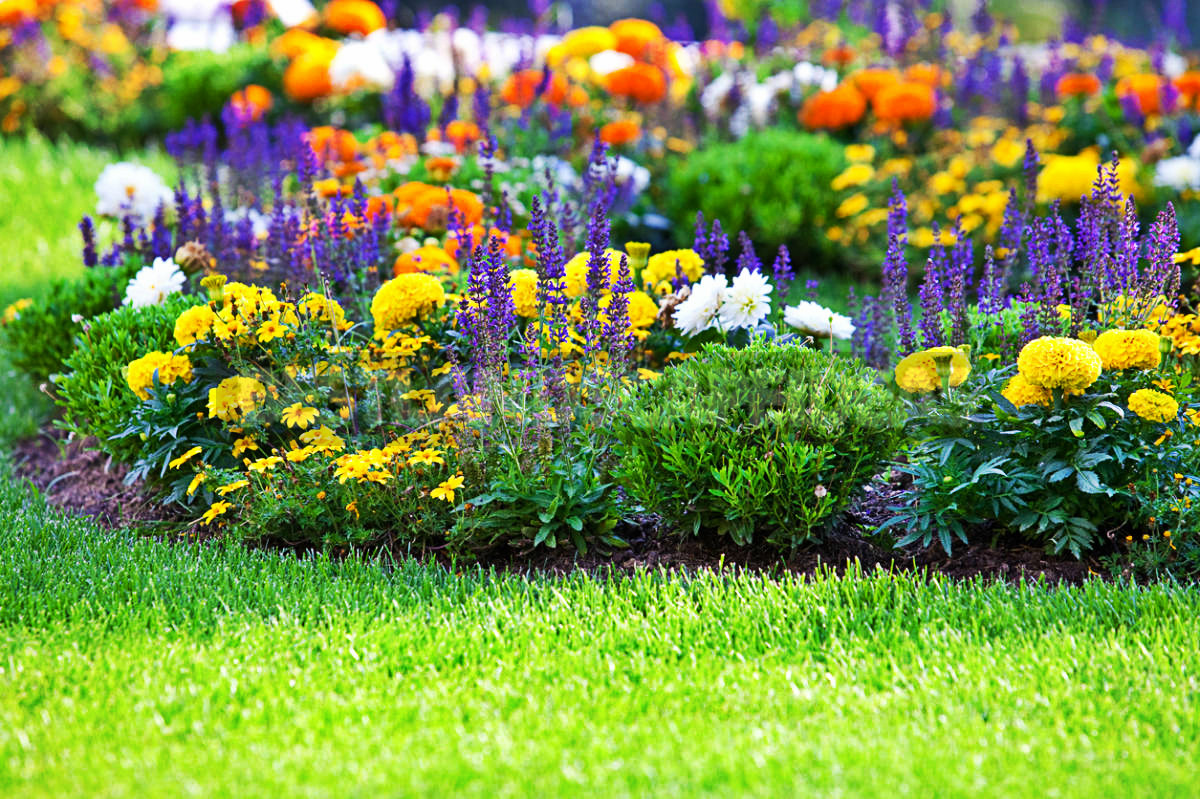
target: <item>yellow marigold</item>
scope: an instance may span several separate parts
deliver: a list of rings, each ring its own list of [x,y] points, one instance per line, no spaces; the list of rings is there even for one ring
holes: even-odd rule
[[[578,298],[587,292],[587,277],[590,254],[585,250],[571,258],[565,266],[565,275],[566,292],[569,298]],[[616,281],[621,258],[624,254],[614,249],[605,249],[605,255],[608,259],[610,284]]]
[[[208,412],[211,417],[230,422],[236,422],[246,413],[252,411],[260,401],[267,396],[266,388],[258,379],[236,376],[224,379],[217,387],[210,389],[208,401]]]
[[[186,383],[192,380],[193,375],[191,362],[186,356],[154,351],[130,363],[127,368],[126,379],[131,390],[141,399],[149,399],[149,389],[154,385],[154,376],[157,371],[160,385],[167,386],[181,379]]]
[[[911,354],[900,361],[895,370],[895,379],[900,388],[910,393],[927,393],[941,388],[942,380],[938,373],[938,359],[947,359],[950,370],[949,385],[953,387],[960,386],[971,373],[971,365],[965,353],[956,347],[941,346],[931,348]]]
[[[1130,410],[1142,418],[1154,422],[1171,422],[1178,416],[1179,406],[1176,400],[1167,394],[1153,389],[1140,389],[1131,394],[1128,404]]]
[[[508,285],[512,295],[514,311],[518,317],[533,318],[538,317],[538,276],[536,271],[531,269],[517,269],[510,271]]]
[[[310,292],[299,301],[297,308],[301,314],[313,319],[331,323],[340,329],[344,329],[349,326],[346,319],[344,310],[336,300],[314,292]]]
[[[1021,351],[1018,357],[1018,368],[1021,375],[1028,383],[1045,388],[1078,391],[1086,388],[1096,381],[1102,370],[1102,359],[1086,342],[1072,338],[1044,336],[1029,342]]]
[[[679,249],[661,252],[650,256],[641,275],[641,285],[652,288],[664,281],[670,282],[676,278],[677,264],[689,281],[695,282],[701,278],[705,263],[701,256],[692,249]]]
[[[6,307],[0,317],[0,324],[7,324],[12,322],[19,318],[21,311],[26,309],[32,305],[33,301],[29,298],[23,298],[13,303]]]
[[[1031,384],[1018,373],[1007,382],[1001,395],[1015,406],[1020,407],[1026,405],[1035,404],[1048,407],[1053,399],[1050,390],[1043,387]]]
[[[377,332],[396,330],[413,321],[445,302],[446,296],[442,285],[436,278],[424,273],[410,273],[399,275],[383,285],[372,300],[371,311]]]
[[[1149,330],[1144,329],[1132,330],[1117,329],[1107,331],[1099,335],[1092,344],[1093,348],[1100,357],[1104,369],[1114,370],[1137,369],[1144,370],[1157,368],[1161,362],[1161,353],[1159,347],[1159,335]]]
[[[1046,155],[1046,164],[1039,174],[1037,182],[1037,201],[1045,203],[1057,200],[1067,203],[1077,203],[1081,197],[1090,195],[1098,174],[1100,159],[1096,152],[1086,151],[1076,156]],[[1140,193],[1136,179],[1137,165],[1127,157],[1119,163],[1117,171],[1120,191],[1127,195],[1136,195]]]
[[[860,186],[870,181],[875,175],[875,169],[868,163],[853,163],[831,181],[831,188],[836,191],[841,191],[845,189]]]
[[[174,338],[180,346],[187,346],[207,336],[216,320],[216,316],[212,309],[207,304],[193,307],[186,310],[177,318],[174,328]]]
[[[861,193],[857,193],[845,199],[836,210],[836,216],[840,218],[844,218],[853,216],[867,209],[869,205],[869,201],[865,194]]]

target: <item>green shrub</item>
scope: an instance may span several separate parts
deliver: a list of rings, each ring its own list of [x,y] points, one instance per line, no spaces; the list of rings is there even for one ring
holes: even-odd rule
[[[0,327],[0,341],[15,368],[39,383],[64,370],[64,364],[75,346],[75,338],[82,330],[82,322],[75,319],[89,319],[112,310],[119,305],[126,283],[140,267],[140,263],[132,262],[123,266],[112,268],[95,268],[87,270],[81,278],[60,279],[53,282],[44,296],[20,311],[18,317]]]
[[[776,546],[794,546],[819,536],[850,495],[868,480],[899,444],[904,417],[901,403],[874,381],[874,373],[860,362],[797,345],[775,345],[758,340],[743,350],[711,345],[697,358],[636,389],[616,432],[622,446],[619,475],[632,497],[676,528],[695,533],[706,527],[731,536],[739,545],[762,539]]]
[[[178,314],[194,303],[195,299],[176,294],[160,305],[139,308],[123,307],[92,319],[64,364],[64,373],[55,379],[56,401],[64,409],[60,426],[82,437],[93,436],[98,440],[97,448],[123,462],[133,462],[141,448],[138,439],[112,440],[113,436],[125,429],[140,401],[124,380],[127,364],[153,350],[172,351],[176,346],[172,331]]]
[[[785,130],[754,131],[737,142],[716,144],[696,150],[669,168],[661,203],[676,228],[676,234],[681,242],[692,241],[697,210],[702,212],[707,220],[719,219],[724,230],[731,236],[744,230],[760,249],[760,256],[771,257],[781,244],[788,246],[796,262],[816,266],[832,262],[835,250],[822,231],[838,205],[837,195],[830,183],[842,170],[844,162],[842,146],[825,136]]]

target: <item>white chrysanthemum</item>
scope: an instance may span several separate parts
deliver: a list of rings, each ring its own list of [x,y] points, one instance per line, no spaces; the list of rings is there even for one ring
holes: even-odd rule
[[[143,267],[128,283],[123,304],[134,307],[142,307],[160,304],[169,296],[179,292],[185,283],[185,276],[172,259],[156,258],[152,266]]]
[[[635,64],[635,59],[628,54],[613,50],[606,50],[595,54],[589,59],[589,66],[593,72],[600,76],[604,76]]]
[[[336,90],[347,90],[365,86],[386,90],[391,88],[394,82],[394,74],[386,59],[377,39],[362,40],[346,40],[338,50],[329,66],[330,81]]]
[[[130,162],[119,162],[105,167],[94,185],[97,196],[97,214],[121,218],[131,216],[137,224],[145,225],[152,219],[161,205],[169,205],[173,200],[173,193],[156,173],[148,167]]]
[[[1194,190],[1200,189],[1200,159],[1189,156],[1179,156],[1160,160],[1156,165],[1154,181],[1155,185],[1174,189],[1178,191],[1189,189]]]
[[[675,326],[685,335],[696,335],[713,326],[719,317],[728,283],[724,275],[705,275],[699,282],[691,286],[688,298],[679,304],[674,311]]]
[[[820,338],[850,339],[855,329],[851,319],[817,303],[803,300],[799,304],[785,308],[784,319],[785,323],[809,335]]]
[[[770,313],[770,298],[773,288],[762,272],[743,268],[724,295],[720,311],[721,324],[727,329],[744,328],[753,328]]]

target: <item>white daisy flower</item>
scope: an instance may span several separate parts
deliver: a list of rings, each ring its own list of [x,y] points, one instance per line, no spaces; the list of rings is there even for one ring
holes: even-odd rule
[[[817,338],[849,339],[854,332],[855,328],[850,318],[835,312],[817,303],[809,301],[803,301],[798,304],[786,308],[784,314],[784,322],[800,331]]]
[[[688,298],[679,304],[674,311],[675,326],[684,334],[689,336],[696,335],[713,326],[719,319],[725,293],[728,288],[727,280],[724,275],[704,275],[699,282],[691,286]]]
[[[720,311],[721,324],[727,329],[744,328],[753,328],[770,313],[770,295],[774,289],[762,273],[743,268],[733,281],[729,289],[724,296]]]
[[[172,259],[156,258],[152,266],[143,267],[128,283],[123,304],[137,308],[160,304],[164,301],[166,297],[181,291],[186,279],[183,273]]]
[[[156,173],[148,167],[130,162],[119,162],[105,167],[94,185],[98,200],[96,212],[100,215],[122,218],[129,215],[138,224],[145,225],[152,220],[160,205],[168,205],[173,202],[173,193]]]

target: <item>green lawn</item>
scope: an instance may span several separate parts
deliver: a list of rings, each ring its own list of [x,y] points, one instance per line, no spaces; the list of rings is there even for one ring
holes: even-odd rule
[[[1132,589],[1097,583],[1078,590],[932,582],[883,574],[799,581],[743,576],[529,579],[421,567],[307,559],[219,546],[167,545],[60,517],[6,481],[0,494],[0,796],[363,796],[746,795],[911,796],[1193,796],[1191,765],[1200,757],[1200,593],[1166,586]]]
[[[1200,590],[1168,586],[1135,588],[1099,583],[1073,589],[934,581],[886,574],[827,576],[808,581],[739,575],[525,578],[371,561],[334,562],[227,546],[167,544],[127,531],[110,532],[51,510],[0,466],[0,797],[298,796],[862,796],[1012,797],[1194,796],[1192,766],[1200,755]],[[13,265],[0,280],[0,298],[35,293],[41,281],[77,268],[75,220],[94,204],[90,185],[110,155],[85,148],[0,139],[0,238]],[[39,409],[25,401],[34,394],[0,371],[2,436],[31,429]]]

